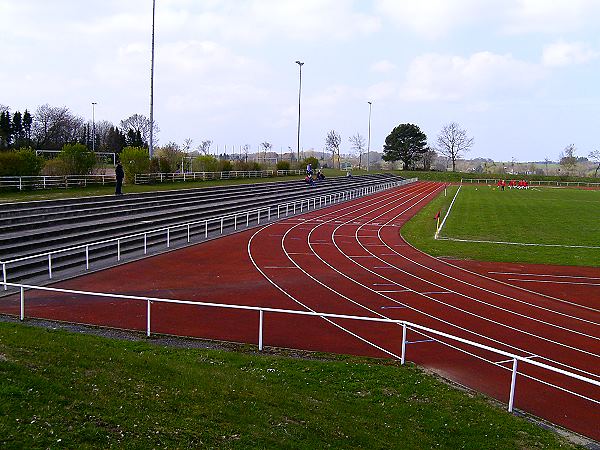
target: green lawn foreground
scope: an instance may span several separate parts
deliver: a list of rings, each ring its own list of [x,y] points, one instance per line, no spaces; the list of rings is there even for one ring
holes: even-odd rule
[[[600,191],[572,189],[544,188],[531,188],[527,190],[507,189],[501,192],[496,186],[474,185],[464,185],[439,236],[463,239],[527,243],[592,246],[600,247]],[[402,228],[401,233],[411,244],[431,255],[491,261],[586,266],[600,266],[600,248],[549,247],[525,246],[500,244],[459,242],[433,239],[436,224],[433,218],[439,209],[444,216],[456,191],[457,186],[450,186],[446,198],[442,193]]]
[[[0,324],[0,447],[5,448],[278,448],[464,448],[468,449],[575,448],[559,436],[528,421],[511,415],[481,396],[472,396],[445,384],[411,365],[400,367],[398,362],[335,356],[324,359],[294,359],[282,356],[255,355],[249,347],[240,352],[162,347],[146,342],[125,341],[5,322]]]

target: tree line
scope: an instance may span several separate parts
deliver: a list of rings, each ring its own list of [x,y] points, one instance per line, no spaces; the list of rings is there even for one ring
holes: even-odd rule
[[[73,113],[66,107],[57,107],[46,104],[38,107],[33,114],[26,109],[23,113],[19,111],[11,112],[9,107],[0,104],[0,151],[30,147],[42,150],[61,150],[65,145],[79,143],[98,152],[119,153],[127,146],[140,147],[148,147],[150,131],[150,120],[141,114],[134,114],[122,120],[118,127],[109,121],[104,120],[93,123]],[[155,124],[154,129],[155,135],[159,130]]]

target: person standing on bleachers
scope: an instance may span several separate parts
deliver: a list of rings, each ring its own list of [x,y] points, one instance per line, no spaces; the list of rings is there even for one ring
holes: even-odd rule
[[[123,195],[122,190],[122,185],[124,177],[124,170],[122,165],[120,161],[118,161],[115,169],[116,183],[115,195]]]

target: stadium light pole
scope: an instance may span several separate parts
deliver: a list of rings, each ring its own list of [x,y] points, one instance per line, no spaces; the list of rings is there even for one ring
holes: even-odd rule
[[[92,152],[95,152],[95,106],[97,103],[98,102],[93,102],[91,103],[92,107],[93,124],[92,131]]]
[[[369,110],[368,131],[368,138],[367,159],[367,173],[369,170],[369,155],[370,151],[371,131],[371,120],[372,102],[368,101],[369,106]]]
[[[155,29],[155,0],[153,0],[152,15],[152,31],[151,54],[151,66],[150,89],[150,125],[149,148],[149,157],[152,158],[153,154],[153,127],[154,123],[153,116],[153,97],[154,63],[154,51]]]
[[[298,106],[298,115],[297,138],[297,161],[300,162],[300,128],[301,106],[301,97],[302,75],[302,67],[305,63],[298,60],[294,62],[299,65],[299,83]]]

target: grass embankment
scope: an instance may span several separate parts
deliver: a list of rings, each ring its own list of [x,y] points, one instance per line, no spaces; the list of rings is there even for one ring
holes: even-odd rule
[[[330,360],[313,360],[199,349],[164,348],[144,342],[130,342],[31,327],[19,324],[0,323],[0,445],[4,448],[297,448],[504,448],[573,448],[552,433],[507,413],[480,396],[473,397],[444,384],[413,366],[400,367],[396,362],[332,356]]]
[[[463,186],[440,235],[460,239],[580,246],[600,246],[600,191],[542,188],[524,190],[508,189],[501,193],[496,187],[484,186]],[[435,199],[401,229],[402,235],[416,247],[434,256],[440,256],[493,261],[590,266],[600,266],[600,248],[588,248],[528,246],[434,240],[435,226],[434,214],[441,209],[443,218],[458,187],[449,187],[447,198],[443,194]]]

